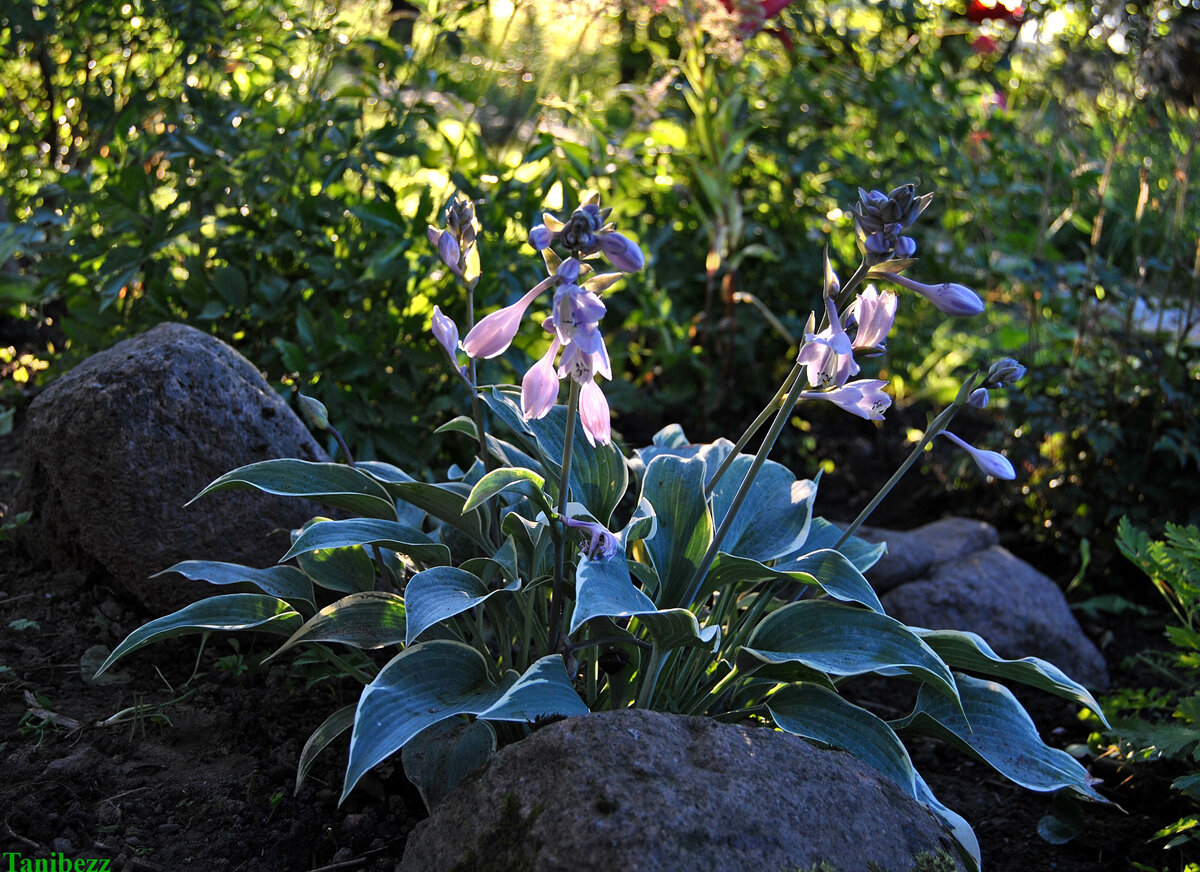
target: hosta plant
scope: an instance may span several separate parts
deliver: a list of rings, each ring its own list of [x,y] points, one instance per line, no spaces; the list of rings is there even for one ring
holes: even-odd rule
[[[1039,658],[1004,659],[973,633],[912,628],[888,616],[864,575],[886,550],[853,536],[874,502],[845,530],[813,515],[817,484],[766,458],[799,402],[829,401],[865,418],[880,419],[891,402],[880,379],[859,378],[860,360],[883,352],[898,296],[865,284],[871,278],[914,291],[951,316],[982,312],[980,297],[957,283],[923,284],[907,277],[917,244],[903,234],[930,201],[908,185],[887,193],[864,191],[852,210],[863,261],[843,285],[826,258],[822,313],[812,317],[791,372],[768,407],[737,442],[692,443],[674,426],[628,457],[613,443],[601,380],[613,377],[600,326],[604,295],[644,265],[639,246],[608,224],[609,212],[590,198],[564,221],[548,213],[528,238],[544,257],[548,276],[513,304],[475,322],[472,291],[480,273],[473,204],[456,200],[429,237],[462,294],[447,297],[447,307],[461,308],[468,330],[460,342],[457,323],[435,306],[431,327],[468,399],[467,414],[444,425],[474,451],[473,463],[437,482],[421,481],[384,462],[354,462],[338,435],[345,464],[272,459],[218,477],[200,495],[243,487],[325,503],[344,517],[315,520],[296,532],[278,566],[262,569],[188,560],[170,570],[217,585],[248,584],[253,592],[219,593],[135,630],[100,669],[150,642],[181,633],[254,629],[283,638],[272,658],[308,648],[363,686],[357,702],[333,713],[311,736],[299,759],[298,786],[317,755],[338,735],[351,730],[342,799],[372,767],[400,752],[405,771],[431,805],[502,743],[518,739],[539,720],[631,706],[768,725],[851,753],[883,772],[948,824],[972,864],[979,857],[968,823],[938,801],[912,763],[904,742],[912,736],[939,736],[1033,791],[1063,790],[1098,800],[1084,769],[1068,753],[1045,746],[1025,710],[1001,681],[1024,683],[1101,712],[1088,690]],[[939,434],[969,451],[986,474],[1012,478],[1014,469],[1000,454],[970,446],[946,430],[954,415],[1021,377],[1023,368],[1007,359],[969,376],[953,404],[937,416],[882,496]],[[505,355],[527,312],[545,298],[548,346],[517,387],[479,385],[480,361]],[[908,715],[888,722],[838,693],[845,679],[870,673],[917,685],[916,701]],[[305,398],[301,407],[315,429],[329,431],[323,407]],[[756,454],[742,450],[766,426]]]

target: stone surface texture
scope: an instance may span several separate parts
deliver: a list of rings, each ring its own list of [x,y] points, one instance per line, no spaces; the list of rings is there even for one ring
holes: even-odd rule
[[[303,523],[318,511],[313,504],[244,491],[211,495],[185,508],[185,504],[216,477],[241,465],[273,458],[329,459],[303,425],[250,362],[222,341],[183,324],[163,324],[87,359],[46,388],[29,407],[24,468],[17,503],[34,514],[23,535],[28,549],[59,567],[100,568],[155,615],[171,610],[212,592],[212,587],[173,575],[149,580],[149,576],[183,559],[213,559],[263,566],[273,565],[289,546],[285,531]]]
[[[840,872],[867,872],[867,868],[911,872],[920,854],[953,856],[952,840],[932,814],[884,776],[844,753],[815,748],[797,737],[764,728],[722,724],[708,719],[627,710],[586,715],[554,723],[501,750],[488,765],[459,785],[409,837],[399,872],[526,872],[692,872],[710,869],[725,872],[783,872],[827,861]]]
[[[863,527],[856,535],[870,542],[887,542],[888,552],[868,573],[868,578],[877,592],[882,593],[902,583],[922,577],[933,566],[965,556],[998,543],[999,537],[995,528],[985,522],[955,517],[947,517],[911,531],[902,532]]]
[[[1015,659],[1033,655],[1050,661],[1071,677],[1090,687],[1104,689],[1109,681],[1104,658],[1082,630],[1056,583],[997,544],[933,567],[927,577],[901,584],[880,597],[888,614],[908,624],[931,629],[956,629],[979,633],[1000,656]]]

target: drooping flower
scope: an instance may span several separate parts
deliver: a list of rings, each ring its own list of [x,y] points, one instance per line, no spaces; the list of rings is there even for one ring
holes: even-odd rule
[[[585,435],[591,445],[608,444],[611,440],[610,410],[605,396],[593,379],[589,379],[582,383],[579,401],[579,412]]]
[[[471,358],[486,359],[495,357],[506,351],[515,336],[525,311],[534,299],[550,287],[555,282],[555,277],[551,276],[541,282],[524,295],[518,302],[490,314],[479,321],[468,333],[461,344],[463,349]]]
[[[940,435],[945,436],[968,453],[977,465],[985,474],[999,479],[1012,480],[1017,476],[1010,461],[998,452],[994,451],[976,448],[949,431],[943,430]]]
[[[554,360],[562,346],[557,338],[552,341],[548,351],[537,363],[528,370],[522,380],[522,412],[526,420],[539,419],[545,416],[554,405],[557,398],[559,386],[559,377],[554,366]]]
[[[873,286],[869,286],[859,294],[847,309],[847,323],[853,323],[857,328],[853,342],[853,350],[866,352],[868,356],[880,354],[886,350],[886,339],[896,316],[898,297],[894,292],[888,291],[881,293]]]
[[[456,369],[458,365],[457,354],[459,339],[459,333],[456,323],[442,312],[439,306],[435,305],[432,315],[431,324],[431,330],[435,338],[447,353]]]
[[[805,391],[800,394],[801,399],[819,399],[833,402],[841,408],[863,418],[870,420],[883,420],[885,410],[891,406],[891,397],[881,389],[886,385],[886,381],[874,379],[862,379],[849,382],[838,388],[826,391]]]
[[[930,285],[919,282],[897,273],[886,272],[882,274],[883,278],[926,297],[941,311],[952,316],[973,316],[981,314],[985,309],[984,301],[972,290],[960,284],[947,282],[936,285]]]
[[[563,518],[563,522],[566,527],[582,530],[588,537],[588,541],[582,548],[583,553],[590,559],[607,559],[615,555],[620,548],[620,543],[616,536],[606,528],[599,524],[594,522],[569,518]]]

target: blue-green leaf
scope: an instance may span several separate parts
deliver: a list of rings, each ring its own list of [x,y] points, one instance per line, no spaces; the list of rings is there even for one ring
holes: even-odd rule
[[[1105,727],[1109,726],[1098,702],[1087,689],[1067,676],[1053,664],[1035,657],[1028,657],[1017,660],[1004,659],[995,653],[982,637],[970,632],[949,630],[930,630],[911,628],[919,636],[953,669],[966,670],[1016,681],[1078,703],[1096,714]]]
[[[434,542],[424,533],[393,521],[362,518],[318,522],[307,528],[296,540],[281,562],[301,554],[318,550],[365,545],[378,545],[399,552],[426,566],[448,565],[450,561],[449,549],[444,545]]]
[[[506,467],[489,472],[475,485],[463,507],[464,512],[475,509],[499,493],[510,488],[533,501],[549,518],[553,510],[543,490],[545,478],[530,469]]]
[[[780,464],[768,460],[761,467],[739,511],[733,520],[720,546],[721,550],[732,555],[763,561],[774,560],[797,550],[805,543],[812,517],[812,506],[817,490],[816,482],[806,480],[797,480],[792,472]],[[751,455],[737,455],[712,493],[713,524],[719,528],[727,514],[743,478],[754,459]]]
[[[296,784],[294,795],[298,795],[300,788],[317,756],[337,737],[351,728],[354,722],[356,706],[352,704],[340,708],[328,717],[310,736],[301,752],[298,764]]]
[[[108,657],[96,672],[98,677],[120,658],[152,642],[185,634],[214,631],[258,630],[289,636],[302,622],[301,616],[284,600],[271,596],[256,594],[228,594],[200,600],[173,613],[149,622],[129,634]]]
[[[807,538],[802,549],[794,555],[782,559],[777,568],[787,569],[790,561],[819,549],[833,549],[843,534],[843,529],[818,516],[812,520]],[[887,551],[886,543],[871,543],[852,535],[837,550],[850,560],[860,573],[865,573],[879,561]]]
[[[252,584],[267,594],[290,602],[299,601],[316,610],[312,584],[302,571],[290,566],[277,566],[265,568],[254,568],[232,563],[212,561],[188,560],[176,564],[152,576],[156,577],[173,572],[194,580],[198,580],[217,585],[244,583]]]
[[[466,534],[478,544],[486,548],[490,545],[487,534],[488,522],[485,515],[478,510],[464,511],[464,506],[471,490],[470,485],[456,482],[433,484],[412,480],[393,466],[394,473],[387,473],[385,464],[360,464],[368,473],[379,478],[380,483],[394,499],[418,508],[435,518]]]
[[[570,476],[571,500],[583,504],[590,515],[606,526],[628,485],[628,471],[624,457],[613,443],[592,446],[580,436],[574,440]],[[561,465],[565,440],[567,406],[557,405],[543,418],[526,421],[521,413],[519,388],[497,387],[483,397],[491,408],[512,432],[526,437],[539,456],[548,478],[555,481],[561,477]]]
[[[901,671],[918,677],[952,700],[957,698],[954,678],[949,669],[925,643],[902,623],[878,612],[828,601],[803,601],[788,604],[763,619],[737,654],[738,667],[748,672],[761,671],[768,675],[768,666],[795,662],[830,675],[846,676],[877,672],[891,674]]]
[[[575,690],[566,671],[563,659],[558,655],[548,655],[536,661],[493,703],[486,709],[477,712],[477,717],[489,720],[532,722],[544,717],[559,715],[564,716],[574,716],[588,713],[588,708]]]
[[[481,579],[469,572],[449,566],[439,566],[415,574],[408,583],[405,590],[405,599],[407,607],[407,629],[406,644],[411,645],[422,632],[438,623],[468,610],[482,603],[495,593],[502,591],[513,592],[520,589],[520,580],[515,580],[499,589],[490,591]]]
[[[376,480],[352,467],[340,464],[310,462],[297,459],[276,459],[251,464],[222,475],[202,490],[189,504],[210,493],[250,487],[269,494],[306,498],[373,518],[396,520],[397,514],[393,499]]]
[[[1068,753],[1048,746],[1043,742],[1030,716],[1007,688],[997,683],[957,673],[956,677],[962,706],[961,710],[922,686],[912,714],[890,723],[897,731],[933,736],[947,741],[974,757],[981,760],[1018,785],[1034,791],[1047,792],[1069,787],[1096,801],[1107,802],[1090,786],[1088,772]]]
[[[785,686],[765,701],[775,724],[785,731],[846,751],[889,777],[911,796],[918,797],[914,769],[907,751],[892,728],[876,715],[843,699],[836,692],[806,682]]]
[[[431,810],[471,771],[487,762],[496,749],[498,741],[494,730],[485,720],[467,721],[455,718],[442,721],[425,729],[403,747],[402,761],[405,774],[417,788],[427,808]]]
[[[399,750],[425,728],[459,714],[474,714],[496,720],[517,720],[585,713],[586,707],[570,686],[560,655],[551,655],[533,664],[522,678],[510,671],[499,685],[491,682],[487,663],[477,649],[457,641],[435,640],[408,647],[390,661],[363,691],[357,708],[341,802],[368,770]]]
[[[662,608],[686,607],[692,604],[683,601],[689,594],[689,584],[713,537],[713,522],[703,493],[705,466],[704,461],[664,455],[654,458],[646,469],[642,496],[653,508],[658,527],[653,536],[644,543],[662,585],[656,604]]]
[[[863,576],[845,556],[836,551],[822,550],[790,562],[786,570],[779,567],[768,567],[754,560],[719,553],[705,581],[705,590],[724,590],[743,585],[766,581],[788,581],[818,588],[838,600],[859,603],[882,614],[884,610],[874,590]]]
[[[292,634],[283,645],[269,656],[272,658],[302,642],[336,642],[364,649],[373,649],[405,642],[406,613],[404,599],[396,594],[383,591],[364,591],[350,594],[325,607]]]

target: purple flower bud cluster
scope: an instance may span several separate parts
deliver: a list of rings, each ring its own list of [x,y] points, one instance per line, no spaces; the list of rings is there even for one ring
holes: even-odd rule
[[[896,188],[887,194],[875,190],[867,191],[859,188],[859,200],[851,209],[854,216],[859,239],[864,251],[882,261],[892,257],[903,260],[911,258],[916,253],[916,243],[912,238],[901,235],[901,231],[912,224],[931,202],[933,194],[916,196],[914,185],[910,183]]]
[[[586,203],[576,210],[564,224],[550,213],[543,213],[543,223],[532,228],[529,234],[529,242],[537,251],[542,251],[557,243],[575,256],[581,258],[599,253],[604,255],[615,268],[626,273],[637,272],[645,266],[642,250],[628,238],[612,229],[614,225],[606,223],[612,209],[601,209],[598,202],[592,201]]]

